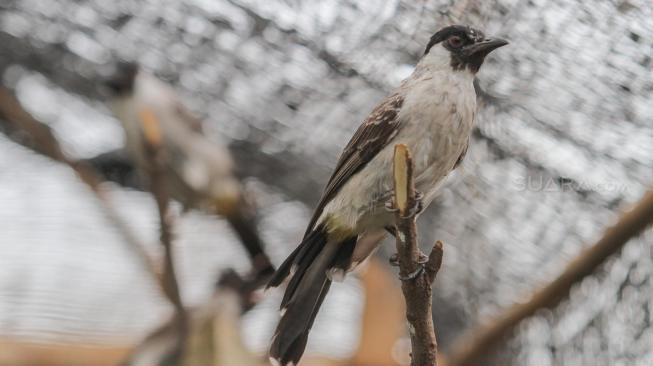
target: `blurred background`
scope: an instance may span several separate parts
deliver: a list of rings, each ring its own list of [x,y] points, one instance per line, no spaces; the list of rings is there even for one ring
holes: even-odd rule
[[[273,263],[278,266],[300,240],[312,210],[343,146],[374,104],[411,72],[431,34],[444,25],[463,22],[512,42],[491,55],[478,75],[479,111],[472,144],[464,164],[448,181],[444,191],[418,221],[424,249],[437,238],[445,242],[444,265],[435,283],[434,314],[439,344],[444,352],[466,330],[524,300],[535,288],[552,280],[575,255],[602,236],[603,231],[644,194],[653,182],[653,64],[653,6],[646,0],[349,1],[241,0],[90,0],[3,0],[0,4],[0,78],[26,111],[50,127],[70,159],[90,161],[111,183],[104,183],[108,198],[154,259],[161,258],[157,210],[151,195],[134,188],[132,171],[108,169],[102,157],[124,147],[123,130],[110,112],[98,81],[108,75],[117,60],[130,60],[174,86],[189,109],[203,120],[208,139],[229,146],[246,190],[256,203],[260,233]],[[21,145],[24,135],[10,132],[4,120],[0,148],[0,361],[4,365],[108,365],[122,362],[131,349],[168,320],[173,310],[90,191],[71,169]],[[579,283],[559,305],[522,321],[488,365],[653,365],[653,281],[652,233],[649,229]],[[394,269],[386,264],[395,244],[387,239],[376,260],[341,284],[334,285],[310,337],[305,365],[396,365],[407,364],[401,293]],[[262,359],[278,317],[279,290],[257,293],[257,304],[241,317],[214,286],[223,271],[230,268],[244,276],[250,269],[247,253],[224,219],[192,210],[183,214],[175,203],[175,262],[183,301],[191,309],[221,303],[215,334],[239,341],[223,347]],[[216,361],[215,365],[250,365],[249,361]]]

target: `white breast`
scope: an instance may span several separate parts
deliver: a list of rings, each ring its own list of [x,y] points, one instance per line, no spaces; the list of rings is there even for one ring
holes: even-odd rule
[[[453,72],[449,69],[439,72],[418,68],[411,78],[404,82],[399,91],[405,98],[398,117],[402,122],[402,128],[392,142],[387,146],[360,172],[352,177],[341,189],[334,199],[325,207],[321,220],[327,217],[359,233],[378,229],[392,224],[394,218],[384,208],[384,203],[391,198],[392,186],[391,174],[394,145],[400,143],[407,145],[413,157],[416,188],[425,195],[424,204],[428,205],[435,195],[440,184],[452,170],[457,160],[464,150],[472,130],[476,104],[476,100],[473,85],[473,75],[467,71]]]
[[[468,144],[469,137],[472,131],[476,107],[476,100],[473,84],[473,75],[468,72],[444,72],[427,74],[417,81],[410,90],[399,117],[408,121],[404,128],[397,137],[396,143],[405,143],[412,153],[415,166],[415,176],[416,188],[425,195],[424,203],[428,204],[433,199],[439,185],[452,170],[456,162]]]

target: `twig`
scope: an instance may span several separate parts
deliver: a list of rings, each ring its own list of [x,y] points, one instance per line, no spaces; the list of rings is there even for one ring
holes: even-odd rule
[[[91,167],[84,163],[71,160],[62,150],[56,138],[48,126],[37,120],[22,107],[20,103],[10,91],[4,87],[0,85],[0,118],[6,122],[5,133],[12,139],[11,133],[19,133],[26,134],[29,141],[22,143],[35,151],[52,159],[68,165],[91,190],[98,200],[106,216],[122,236],[148,273],[154,278],[157,283],[161,284],[161,279],[156,266],[154,262],[145,251],[143,246],[124,220],[120,216],[110,201],[101,185],[102,181]]]
[[[166,269],[171,267],[164,263],[164,273],[160,273],[159,267],[147,254],[143,249],[144,248],[125,221],[119,215],[108,198],[101,184],[108,179],[122,185],[143,190],[149,188],[143,186],[142,182],[128,184],[107,174],[102,174],[103,170],[110,171],[116,164],[126,175],[135,175],[133,163],[126,157],[126,152],[120,149],[89,160],[75,161],[66,156],[49,126],[31,116],[21,105],[10,90],[0,85],[0,131],[16,142],[40,154],[67,165],[76,172],[80,178],[98,198],[106,216],[124,238],[139,259],[155,279],[165,296],[178,309],[179,301],[173,301],[178,291],[169,279]],[[252,294],[267,278],[273,269],[264,251],[262,242],[252,226],[255,219],[253,214],[245,215],[240,211],[251,211],[251,207],[243,207],[238,213],[236,223],[230,222],[246,244],[258,251],[259,256],[252,256],[253,278],[239,279],[238,283],[242,284],[242,291],[245,308],[251,307],[253,303]],[[157,170],[149,173],[156,175],[151,181],[155,183],[149,187],[156,199],[160,220],[167,222],[162,228],[162,242],[171,241],[169,217],[164,220],[162,218],[167,216],[169,196],[168,191],[162,191],[161,180],[158,175],[162,174],[161,166],[157,163]],[[160,133],[150,123],[147,128],[151,138],[161,139]],[[149,154],[158,155],[157,148],[149,147]],[[161,216],[162,209],[167,213]],[[103,160],[102,164],[95,160]],[[232,278],[235,272],[229,274]],[[170,248],[166,244],[163,248]],[[159,135],[155,138],[152,134]]]
[[[163,287],[166,295],[175,308],[176,315],[173,324],[178,332],[177,350],[181,360],[188,330],[188,321],[180,292],[175,270],[172,240],[172,219],[169,213],[169,203],[170,199],[165,179],[165,169],[163,162],[165,152],[162,148],[162,138],[159,122],[152,110],[146,109],[141,111],[140,118],[142,125],[144,147],[149,180],[150,190],[155,199],[158,209],[160,224],[160,241],[164,249]]]
[[[475,361],[486,355],[523,320],[532,315],[539,309],[555,307],[566,297],[572,286],[594,272],[604,261],[617,252],[632,238],[637,236],[653,222],[653,190],[647,193],[632,210],[624,213],[616,224],[606,230],[602,238],[592,246],[583,251],[567,265],[566,269],[555,279],[547,285],[536,291],[527,302],[515,304],[504,313],[486,323],[468,331],[454,343],[444,359],[446,366],[458,366],[471,365]]]
[[[275,270],[265,250],[265,246],[257,229],[256,221],[256,214],[254,209],[247,200],[243,191],[240,201],[236,207],[225,213],[225,217],[239,238],[249,257],[252,267],[251,273],[247,277],[246,282],[250,283],[255,287],[260,287],[267,282]]]
[[[394,206],[396,218],[396,237],[397,257],[400,270],[399,275],[402,282],[402,289],[406,303],[406,314],[409,325],[412,352],[411,361],[411,366],[426,366],[437,365],[437,344],[432,316],[432,284],[442,263],[443,247],[441,242],[436,242],[428,258],[420,250],[417,243],[415,216],[414,210],[418,207],[413,179],[413,166],[411,157],[405,145],[400,144],[395,146],[394,157]]]

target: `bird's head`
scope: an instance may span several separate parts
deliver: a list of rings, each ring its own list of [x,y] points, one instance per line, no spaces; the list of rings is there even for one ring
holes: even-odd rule
[[[133,91],[135,80],[139,70],[139,66],[138,63],[134,62],[121,61],[115,65],[115,71],[107,79],[103,81],[104,85],[113,96],[118,97],[129,95]]]
[[[498,38],[487,38],[483,32],[467,26],[457,25],[451,25],[443,28],[436,32],[431,38],[426,48],[422,60],[430,64],[449,65],[455,70],[468,70],[475,74],[480,68],[483,63],[486,56],[492,51],[500,47],[507,45],[508,41]]]

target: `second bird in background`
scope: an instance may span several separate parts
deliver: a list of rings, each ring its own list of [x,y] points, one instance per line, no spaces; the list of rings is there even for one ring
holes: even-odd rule
[[[138,64],[131,62],[120,62],[113,76],[105,82],[112,96],[110,102],[111,109],[124,128],[126,140],[126,150],[144,180],[148,175],[144,174],[148,169],[147,146],[146,136],[149,130],[155,129],[160,142],[162,157],[161,163],[166,186],[171,197],[179,202],[186,208],[194,208],[226,218],[241,240],[252,260],[256,272],[259,277],[265,277],[272,273],[274,269],[269,259],[263,250],[264,246],[255,224],[256,220],[254,209],[246,197],[241,183],[234,173],[234,162],[230,153],[226,147],[208,139],[203,133],[201,121],[191,114],[183,104],[173,88],[140,68]]]

